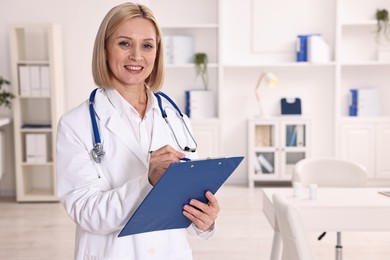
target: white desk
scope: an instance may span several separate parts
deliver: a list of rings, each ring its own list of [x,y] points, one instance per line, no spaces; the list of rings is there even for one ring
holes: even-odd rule
[[[377,191],[390,190],[390,188],[318,188],[317,199],[311,201],[309,198],[308,190],[304,190],[302,198],[293,197],[293,192],[291,188],[267,188],[262,189],[263,195],[263,211],[275,232],[271,256],[272,260],[280,259],[281,243],[272,202],[272,194],[279,192],[284,193],[288,200],[299,209],[300,213],[305,224],[305,228],[309,231],[390,231],[390,198],[378,193]]]

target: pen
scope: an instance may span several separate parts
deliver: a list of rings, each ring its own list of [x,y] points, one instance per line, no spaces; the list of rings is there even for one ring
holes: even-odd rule
[[[191,161],[191,159],[186,157],[184,157],[179,160],[181,161],[187,162]],[[153,151],[149,151],[150,156],[151,155]]]

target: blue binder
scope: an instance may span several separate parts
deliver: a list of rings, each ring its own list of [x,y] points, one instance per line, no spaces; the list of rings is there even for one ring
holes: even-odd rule
[[[222,185],[240,164],[244,157],[219,158],[215,159],[198,160],[186,162],[172,163],[167,170],[134,213],[119,234],[118,237],[153,231],[172,229],[186,228],[192,223],[182,213],[184,204],[188,204],[190,199],[196,199],[206,203],[207,201],[204,195],[206,191],[211,191],[214,195]]]

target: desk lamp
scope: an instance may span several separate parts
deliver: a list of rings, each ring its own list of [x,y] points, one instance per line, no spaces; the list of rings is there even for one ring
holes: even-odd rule
[[[265,71],[263,71],[261,75],[260,75],[255,88],[257,103],[258,101],[259,111],[259,116],[264,116],[263,108],[262,108],[260,91],[262,83],[264,82],[268,88],[272,88],[276,86],[278,83],[278,79],[273,73]]]

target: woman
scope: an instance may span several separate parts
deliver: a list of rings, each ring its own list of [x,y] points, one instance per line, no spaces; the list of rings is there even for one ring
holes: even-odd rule
[[[215,220],[219,211],[217,199],[209,191],[205,195],[210,203],[206,204],[194,199],[184,206],[183,213],[192,223],[189,228],[151,232],[117,238],[118,233],[171,163],[179,161],[185,157],[194,158],[196,154],[181,150],[182,144],[191,144],[191,140],[183,129],[183,124],[172,109],[164,102],[174,134],[162,117],[157,100],[153,93],[159,90],[162,84],[164,72],[161,32],[152,13],[146,6],[130,3],[125,3],[110,10],[102,22],[96,37],[93,55],[93,74],[96,85],[100,87],[96,93],[93,113],[96,117],[100,135],[105,154],[98,156],[90,153],[94,146],[93,131],[87,101],[61,117],[58,127],[57,154],[58,192],[60,200],[71,218],[76,224],[76,238],[75,259],[192,259],[191,252],[185,232],[203,239],[209,238],[213,233]],[[188,126],[190,121],[185,116],[185,121]]]

